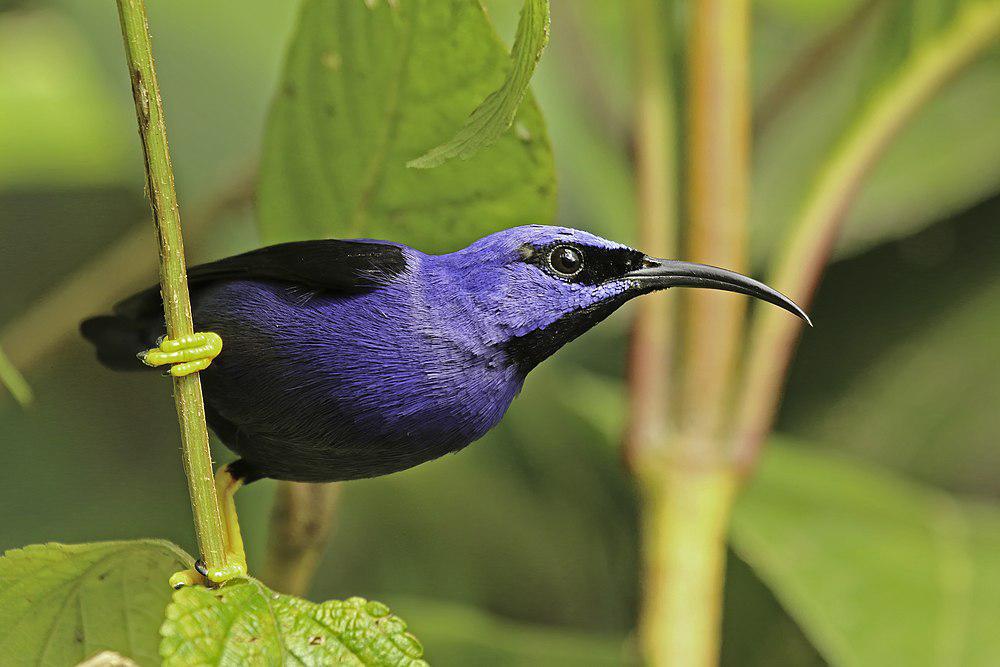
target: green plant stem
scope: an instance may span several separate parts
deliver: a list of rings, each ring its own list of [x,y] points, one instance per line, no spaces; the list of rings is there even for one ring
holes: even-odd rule
[[[161,99],[154,66],[144,0],[118,0],[118,8],[146,168],[147,188],[160,250],[160,283],[168,335],[177,338],[194,332],[187,281],[180,219],[169,154]],[[175,401],[181,428],[183,465],[187,476],[199,548],[203,560],[210,571],[227,566],[218,500],[214,483],[202,392],[199,375],[195,374],[173,379]]]
[[[688,153],[687,204],[689,219],[687,258],[744,272],[747,264],[747,198],[749,182],[749,9],[747,0],[698,0],[694,4],[687,51],[688,87],[687,105]],[[689,290],[684,296],[686,307],[684,346],[682,429],[697,436],[683,441],[713,447],[720,441],[742,342],[746,300],[707,290]],[[718,452],[697,452],[701,458],[719,458]]]
[[[262,579],[271,588],[287,594],[302,596],[307,593],[329,538],[335,512],[342,488],[340,484],[323,484],[280,482],[278,488],[271,514],[267,556]]]
[[[717,663],[727,524],[737,484],[735,475],[725,469],[719,432],[737,356],[744,305],[724,296],[695,294],[689,299],[684,396],[678,434],[669,434],[668,408],[675,318],[664,301],[651,298],[639,305],[630,358],[630,408],[627,453],[642,484],[643,601],[639,623],[641,645],[648,665],[705,667]],[[690,166],[689,199],[691,210],[690,251],[696,259],[740,268],[746,263],[746,205],[749,102],[746,77],[748,10],[745,2],[707,0],[697,4],[688,57],[691,83],[688,113]],[[643,247],[662,256],[675,256],[677,240],[673,100],[663,34],[669,22],[656,1],[636,0],[631,5],[636,76],[635,128],[639,234]]]
[[[5,386],[16,401],[23,406],[26,406],[32,402],[33,398],[32,390],[25,379],[0,347],[0,386]]]
[[[642,530],[644,535],[642,555],[646,570],[640,624],[640,640],[647,663],[655,667],[708,667],[718,662],[727,534],[731,508],[739,481],[732,471],[720,468],[668,466],[644,477]]]
[[[903,66],[902,71],[869,104],[841,140],[831,159],[825,164],[792,227],[791,235],[773,265],[769,283],[804,306],[808,306],[837,239],[843,222],[866,177],[906,123],[937,90],[1000,34],[1000,3],[968,3],[952,24]],[[734,435],[734,458],[741,467],[752,466],[773,423],[788,366],[801,328],[798,319],[785,317],[771,309],[758,309],[752,329],[747,369],[740,389]]]
[[[632,0],[631,7],[635,97],[634,104],[636,201],[639,246],[652,256],[674,257],[677,244],[675,134],[675,104],[668,65],[669,57],[663,35],[666,19],[661,10],[662,4],[653,0]],[[635,304],[629,356],[629,409],[626,457],[635,466],[640,458],[660,455],[668,434],[670,385],[675,334],[675,300],[665,293],[648,296]]]

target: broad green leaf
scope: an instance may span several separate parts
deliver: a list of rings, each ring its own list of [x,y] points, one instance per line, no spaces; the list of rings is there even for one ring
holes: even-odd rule
[[[511,68],[501,87],[491,93],[471,114],[454,138],[407,163],[410,168],[432,168],[456,157],[466,160],[480,150],[491,145],[511,127],[518,109],[528,88],[535,67],[548,40],[549,26],[549,0],[525,0],[521,13],[515,41],[511,53]]]
[[[552,157],[541,116],[531,96],[520,107],[514,130],[468,160],[451,162],[431,170],[408,169],[405,163],[459,128],[466,114],[502,83],[510,61],[476,0],[400,0],[396,2],[353,0],[306,0],[287,60],[283,80],[272,109],[265,140],[258,205],[261,230],[266,241],[323,236],[392,238],[431,251],[453,250],[485,233],[517,224],[550,222],[554,211],[554,181]]]
[[[5,386],[14,399],[24,407],[33,401],[33,394],[31,389],[24,378],[15,366],[14,366],[0,347],[0,386]]]
[[[166,582],[172,572],[191,566],[192,559],[176,546],[158,539],[71,545],[55,544],[35,545],[8,551],[0,559],[0,655],[5,665],[73,665],[101,651],[114,651],[145,665],[158,664],[158,629],[172,592]]]
[[[1000,206],[994,205],[967,219],[931,230],[900,248],[889,248],[845,266],[818,304],[824,310],[816,314],[838,329],[827,333],[817,328],[814,340],[803,339],[800,369],[793,376],[781,429],[856,454],[948,488],[996,495],[1000,458],[996,434],[1000,432],[1000,376],[1000,349],[993,334],[1000,329],[1000,269],[995,261],[1000,251],[1000,238],[992,228]],[[857,295],[862,283],[879,285],[869,296]],[[925,258],[914,263],[905,253]],[[922,285],[918,298],[914,292],[914,285]],[[847,341],[866,341],[854,346]]]
[[[760,265],[781,239],[793,217],[800,212],[818,177],[850,138],[872,128],[874,102],[895,110],[904,109],[904,124],[888,133],[889,144],[862,187],[844,225],[838,247],[840,255],[854,254],[882,240],[907,235],[938,219],[970,205],[1000,188],[1000,162],[994,158],[1000,147],[1000,117],[991,111],[1000,103],[1000,87],[993,85],[1000,73],[1000,58],[989,54],[964,69],[953,83],[948,76],[936,82],[929,96],[912,94],[916,88],[898,85],[900,81],[915,81],[950,56],[946,48],[969,48],[974,55],[988,48],[1000,30],[997,0],[926,0],[917,3],[893,0],[841,43],[835,58],[817,71],[799,96],[790,101],[757,139],[751,207],[754,261]],[[772,41],[782,26],[771,28]],[[802,55],[784,59],[797,64]]]
[[[721,650],[719,662],[721,667],[770,667],[783,666],[806,667],[824,667],[828,665],[774,595],[753,571],[737,554],[729,550],[726,562]]]
[[[126,170],[128,153],[126,139],[133,138],[117,130],[116,122],[125,122],[129,117],[116,109],[113,98],[101,78],[94,55],[76,27],[55,12],[48,10],[0,12],[0,188],[50,186],[94,185],[120,181]]]
[[[381,603],[357,598],[318,604],[271,591],[255,580],[241,580],[214,590],[201,587],[188,587],[175,592],[161,630],[160,654],[166,667],[199,664],[322,664],[418,667],[427,665],[421,658],[423,649],[418,640],[406,631],[406,624]]]
[[[1000,614],[1000,508],[967,502],[836,457],[815,453],[799,443],[779,440],[770,445],[755,478],[737,504],[731,531],[734,548],[768,585],[830,663],[840,666],[925,665],[993,665],[1000,656],[1000,639],[995,630],[995,620]]]
[[[633,649],[624,637],[609,637],[557,627],[550,627],[513,622],[472,607],[430,599],[404,598],[393,605],[421,628],[421,639],[427,644],[427,659],[435,665],[474,665],[478,667],[532,667],[538,665],[549,667],[604,666],[617,667],[639,663]]]

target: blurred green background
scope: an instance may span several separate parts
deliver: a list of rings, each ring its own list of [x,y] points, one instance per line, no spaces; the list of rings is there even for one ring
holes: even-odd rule
[[[331,543],[310,596],[316,600],[359,594],[384,600],[409,621],[437,664],[618,664],[633,660],[632,630],[638,601],[636,495],[618,454],[623,402],[622,378],[629,312],[627,308],[536,370],[501,426],[463,453],[387,478],[350,483],[343,494]],[[995,47],[943,90],[907,127],[864,190],[811,312],[816,325],[801,341],[777,427],[786,436],[900,473],[933,487],[986,500],[1000,498],[1000,224],[1000,53]],[[143,195],[142,166],[114,5],[91,0],[5,1],[0,8],[0,344],[17,364],[20,350],[6,336],[33,306],[124,235],[148,233],[146,273],[136,285],[112,273],[88,288],[107,303],[155,280],[153,236]],[[27,410],[0,394],[0,549],[53,540],[69,542],[150,536],[168,538],[195,553],[174,408],[164,381],[155,375],[117,375],[98,367],[86,345],[61,323],[60,344],[22,368],[37,397]],[[264,124],[298,6],[292,2],[170,0],[149,7],[182,213],[189,222],[188,258],[195,263],[258,245],[250,198],[220,206],[220,192],[239,192],[256,171]],[[856,0],[761,0],[753,4],[754,172],[752,240],[758,266],[807,186],[812,165],[831,143],[880,54],[880,40]],[[628,242],[635,238],[630,146],[630,66],[625,2],[553,0],[551,40],[532,85],[551,135],[559,182],[558,221]],[[823,664],[823,659],[752,570],[734,555],[728,573],[723,659],[728,664]],[[252,569],[262,561],[273,482],[264,481],[240,493],[240,512]],[[773,97],[803,54],[851,20],[860,26],[793,96]],[[498,0],[486,3],[502,37],[510,42],[520,2]]]

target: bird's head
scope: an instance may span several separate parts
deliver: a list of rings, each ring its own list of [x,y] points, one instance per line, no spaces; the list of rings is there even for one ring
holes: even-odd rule
[[[583,231],[557,226],[529,225],[500,231],[481,239],[464,249],[446,256],[450,275],[475,302],[478,313],[489,325],[494,344],[502,347],[525,373],[557,350],[601,321],[631,298],[671,287],[697,287],[729,291],[758,298],[783,308],[809,322],[805,313],[791,300],[762,283],[732,271],[705,265],[650,257],[637,250]]]

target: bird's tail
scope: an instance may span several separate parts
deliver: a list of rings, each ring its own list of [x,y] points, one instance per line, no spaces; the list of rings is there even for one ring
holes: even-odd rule
[[[82,336],[95,345],[99,362],[110,369],[124,371],[153,370],[138,359],[137,354],[155,346],[155,341],[162,331],[162,322],[153,323],[149,321],[138,320],[119,315],[103,315],[84,320],[79,327]]]

